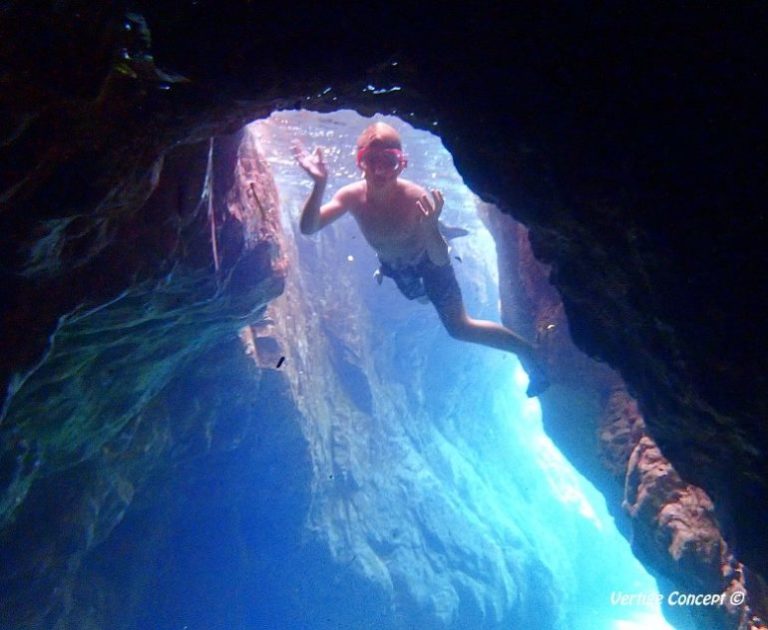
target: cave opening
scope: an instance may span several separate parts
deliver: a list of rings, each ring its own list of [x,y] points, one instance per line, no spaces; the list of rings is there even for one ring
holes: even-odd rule
[[[548,614],[575,628],[670,628],[660,613],[657,587],[618,532],[599,492],[574,469],[543,431],[538,400],[525,398],[526,375],[515,356],[455,341],[446,335],[431,305],[407,301],[388,278],[379,287],[372,276],[379,262],[348,215],[309,239],[298,232],[299,212],[313,184],[291,157],[290,144],[299,139],[309,150],[322,145],[330,175],[326,201],[337,188],[359,178],[354,154],[356,137],[371,121],[349,110],[322,114],[306,111],[280,111],[247,127],[270,164],[280,197],[284,245],[290,268],[284,295],[273,302],[262,340],[276,340],[286,361],[283,367],[302,412],[302,431],[308,440],[316,474],[308,527],[353,574],[391,593],[406,624],[415,622],[429,609],[429,624],[495,627],[515,619],[529,619],[533,627],[544,627],[536,617]],[[498,267],[495,243],[480,214],[499,211],[480,202],[463,183],[439,137],[393,117],[376,115],[399,131],[410,163],[403,177],[445,193],[444,223],[467,229],[470,234],[452,241],[450,254],[470,315],[499,321]],[[614,599],[624,593],[644,593],[644,606],[622,607]]]
[[[757,206],[754,150],[754,88],[762,85],[752,15],[674,12],[657,20],[627,12],[443,12],[424,36],[397,10],[381,11],[372,30],[369,11],[314,15],[249,2],[244,12],[191,3],[84,8],[51,2],[52,13],[4,3],[10,60],[5,164],[4,370],[9,386],[0,421],[3,533],[0,626],[10,614],[69,627],[361,627],[381,601],[382,628],[394,609],[406,626],[521,627],[579,627],[582,601],[604,612],[612,593],[631,588],[612,579],[626,552],[606,542],[596,551],[589,490],[562,481],[558,458],[521,431],[539,422],[520,413],[511,384],[522,378],[512,361],[448,340],[428,307],[405,302],[390,283],[375,286],[371,253],[341,225],[312,239],[298,237],[290,220],[284,238],[305,273],[288,277],[288,290],[260,326],[258,342],[276,356],[269,369],[246,371],[234,330],[258,317],[281,280],[242,243],[254,234],[226,219],[229,189],[213,191],[204,172],[216,162],[227,184],[228,151],[238,138],[229,135],[243,120],[291,102],[324,109],[336,103],[371,109],[388,101],[436,118],[478,189],[525,208],[543,256],[555,262],[581,348],[621,369],[648,422],[639,454],[673,460],[651,495],[636,465],[619,468],[610,505],[618,516],[625,479],[638,556],[668,580],[664,587],[750,592],[748,606],[722,614],[743,621],[759,609],[765,590],[731,552],[760,573],[764,557],[760,519],[740,508],[764,496],[757,323],[760,265],[749,264],[765,213],[732,211]],[[498,319],[489,266],[463,250],[470,240],[459,240],[457,265],[476,314]],[[588,627],[630,623],[615,606]],[[217,212],[226,249],[210,252]],[[106,610],[144,623],[93,621]],[[404,89],[393,101],[367,82]],[[575,442],[595,424],[573,422]],[[324,47],[308,31],[334,34]],[[272,244],[257,236],[258,253]],[[571,446],[548,428],[563,450]],[[546,468],[530,464],[537,451]]]

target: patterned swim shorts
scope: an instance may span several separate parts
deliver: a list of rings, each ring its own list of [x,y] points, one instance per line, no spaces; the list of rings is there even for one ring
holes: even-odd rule
[[[461,300],[461,291],[450,263],[440,266],[433,263],[425,252],[415,263],[401,267],[394,267],[382,261],[379,269],[382,275],[392,278],[403,295],[411,300],[426,296],[437,308]]]

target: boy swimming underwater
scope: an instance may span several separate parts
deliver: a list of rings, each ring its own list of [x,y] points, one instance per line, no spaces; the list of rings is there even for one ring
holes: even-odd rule
[[[348,212],[354,217],[364,237],[377,253],[381,264],[379,273],[393,279],[402,293],[409,299],[428,299],[434,306],[447,332],[454,338],[496,348],[517,354],[530,372],[529,396],[537,396],[549,386],[533,346],[504,326],[493,322],[470,318],[466,312],[461,292],[452,267],[447,244],[440,232],[439,219],[444,203],[443,194],[437,190],[427,191],[414,183],[399,177],[407,163],[397,131],[386,123],[377,122],[366,128],[357,140],[357,164],[364,174],[363,180],[340,188],[328,203],[321,204],[329,175],[319,147],[310,155],[299,145],[294,146],[294,155],[298,163],[314,180],[313,189],[302,210],[300,226],[302,234],[313,234]]]

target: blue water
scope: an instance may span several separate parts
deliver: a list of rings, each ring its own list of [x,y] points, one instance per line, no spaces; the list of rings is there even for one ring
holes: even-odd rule
[[[311,306],[315,315],[306,322],[307,330],[333,313],[333,321],[346,320],[345,326],[331,327],[320,342],[315,334],[294,342],[304,355],[288,359],[299,364],[313,353],[313,345],[326,342],[339,358],[333,365],[340,377],[339,391],[316,408],[307,407],[304,433],[316,447],[312,455],[316,475],[312,505],[305,526],[337,562],[344,562],[358,579],[394,596],[403,608],[397,627],[498,627],[516,607],[534,614],[540,597],[546,617],[530,627],[594,630],[667,629],[657,605],[617,606],[611,602],[614,593],[657,594],[656,583],[632,555],[628,543],[616,529],[599,492],[570,465],[543,431],[539,403],[524,396],[527,378],[515,357],[497,351],[463,344],[446,336],[431,306],[407,302],[388,280],[380,287],[370,278],[377,261],[348,216],[310,240],[297,233],[298,214],[312,183],[291,158],[290,143],[299,138],[309,149],[322,145],[331,174],[327,195],[359,177],[354,160],[355,138],[370,121],[348,111],[325,115],[306,112],[282,112],[250,126],[268,157],[280,191],[287,242],[295,243],[291,289]],[[426,187],[442,189],[446,198],[444,222],[468,228],[472,235],[453,241],[454,264],[470,315],[499,321],[495,244],[477,216],[473,193],[466,188],[437,136],[413,129],[398,119],[379,117],[399,129],[410,164],[404,176]],[[294,373],[296,389],[316,383],[312,365],[302,363]],[[334,397],[348,401],[334,410]],[[341,476],[351,481],[340,490]]]

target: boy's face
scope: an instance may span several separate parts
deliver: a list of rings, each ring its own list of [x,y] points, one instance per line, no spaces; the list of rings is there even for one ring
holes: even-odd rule
[[[378,185],[383,185],[396,179],[408,163],[400,147],[374,142],[363,148],[358,152],[357,161],[359,167],[363,170],[366,180]]]

